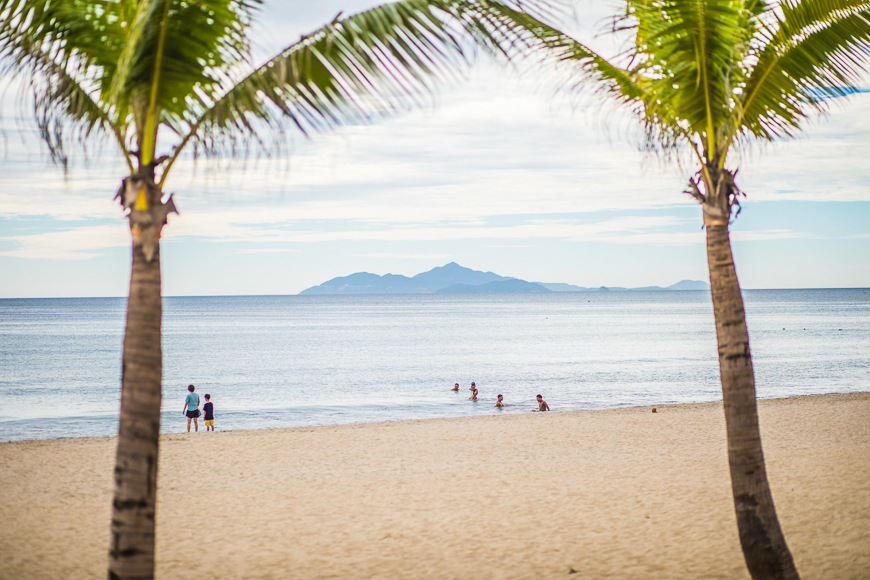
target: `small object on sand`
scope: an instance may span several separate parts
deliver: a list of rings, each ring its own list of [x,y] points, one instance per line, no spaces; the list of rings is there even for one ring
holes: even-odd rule
[[[572,568],[569,568],[568,574],[574,574],[578,573],[578,571]]]
[[[657,413],[657,411],[656,407],[653,407],[652,409],[652,413]]]

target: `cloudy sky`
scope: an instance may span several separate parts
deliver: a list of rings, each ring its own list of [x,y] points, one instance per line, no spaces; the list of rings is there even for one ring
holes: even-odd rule
[[[329,279],[359,271],[412,275],[449,262],[528,280],[595,286],[669,285],[682,279],[707,279],[700,209],[683,193],[687,174],[637,153],[631,124],[599,108],[576,107],[539,74],[519,75],[481,57],[462,81],[444,86],[426,109],[405,113],[371,127],[351,127],[309,141],[293,138],[291,158],[218,169],[181,163],[167,184],[181,212],[163,231],[164,295],[293,294]],[[811,122],[802,138],[769,146],[742,159],[739,183],[749,196],[732,231],[740,281],[747,288],[870,287],[870,92],[833,103],[830,116]],[[13,89],[4,93],[0,142],[0,297],[126,296],[129,279],[129,229],[120,209],[112,199],[126,167],[110,145],[90,151],[88,167],[76,167],[67,180],[16,121]],[[376,4],[366,0],[291,0],[266,6],[257,36],[261,59],[333,18],[340,9],[349,14]],[[608,39],[594,36],[607,12],[601,3],[579,3],[572,33],[607,53]]]

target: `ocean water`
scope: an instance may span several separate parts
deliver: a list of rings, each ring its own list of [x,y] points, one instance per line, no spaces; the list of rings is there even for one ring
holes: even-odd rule
[[[348,423],[522,412],[535,408],[534,396],[541,393],[554,411],[721,400],[714,325],[709,293],[701,291],[476,295],[468,294],[329,296],[170,297],[164,301],[164,392],[161,431],[178,432],[187,429],[182,412],[187,384],[194,383],[199,394],[212,394],[218,430]],[[0,300],[0,440],[116,435],[120,392],[120,362],[125,312],[124,298]],[[750,290],[744,292],[759,398],[870,391],[870,289],[844,290]],[[481,400],[468,401],[470,381],[477,382]],[[508,406],[497,411],[493,401],[502,393]],[[460,393],[449,391],[459,381]]]

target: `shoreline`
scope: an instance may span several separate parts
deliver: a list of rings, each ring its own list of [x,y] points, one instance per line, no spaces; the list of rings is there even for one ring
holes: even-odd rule
[[[503,415],[498,412],[487,414],[463,415],[409,419],[389,419],[381,421],[363,421],[343,423],[330,423],[311,425],[306,425],[228,429],[217,429],[218,432],[229,432],[238,433],[264,431],[276,431],[298,429],[315,429],[347,426],[374,425],[424,421],[453,420],[483,417],[497,417],[524,414],[526,411],[505,411]],[[636,409],[667,408],[712,405],[722,405],[722,399],[715,401],[634,405],[594,409],[573,409],[561,410],[557,408],[551,413],[602,413]],[[70,436],[36,439],[22,439],[0,440],[0,446],[15,443],[64,441],[75,440],[114,440],[118,435],[84,435],[82,436]],[[830,393],[795,395],[780,397],[757,398],[759,405],[765,401],[805,399],[820,397],[832,397],[856,395],[870,395],[870,391],[851,391]],[[186,434],[182,419],[177,422],[182,427],[177,431],[161,432],[160,437]],[[41,422],[54,420],[57,418],[39,418],[9,421],[36,421]],[[175,411],[161,411],[160,413],[176,417]],[[71,417],[71,419],[91,419],[91,416]],[[527,412],[532,412],[534,405],[529,402]],[[510,403],[508,407],[521,405],[517,403]],[[206,431],[203,424],[201,431]]]
[[[339,577],[524,579],[529,578],[748,578],[738,540],[728,473],[722,401],[665,405],[609,409],[455,417],[321,426],[162,434],[158,485],[157,578],[194,578],[206,573],[216,578],[335,578]],[[759,399],[759,412],[768,474],[781,525],[803,579],[864,579],[870,560],[870,392]],[[87,578],[105,575],[115,444],[115,436],[2,442],[0,451],[0,578]]]

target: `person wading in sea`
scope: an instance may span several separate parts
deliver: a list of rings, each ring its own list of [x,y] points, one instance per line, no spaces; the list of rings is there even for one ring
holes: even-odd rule
[[[539,412],[550,411],[549,405],[543,400],[542,395],[538,394],[536,397],[539,406],[538,410],[533,410],[533,412]]]

